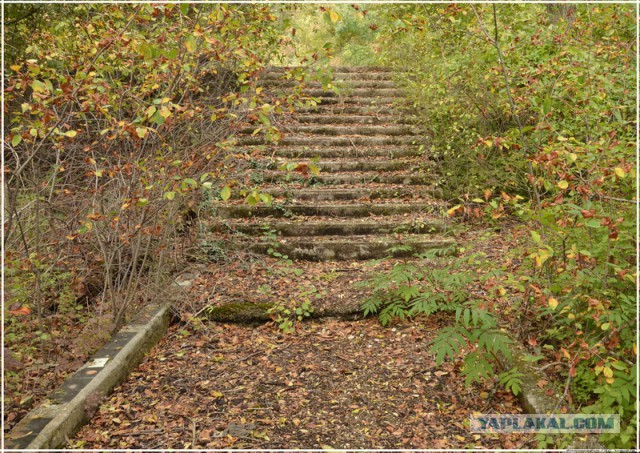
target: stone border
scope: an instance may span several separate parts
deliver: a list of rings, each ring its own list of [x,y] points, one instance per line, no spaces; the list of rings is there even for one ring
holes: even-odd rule
[[[136,321],[120,330],[108,343],[95,353],[89,361],[74,374],[42,404],[24,417],[5,437],[5,450],[46,449],[56,449],[64,446],[70,437],[76,433],[82,425],[88,422],[100,403],[103,397],[109,395],[115,386],[124,381],[132,369],[138,365],[145,355],[162,337],[170,324],[171,309],[169,304],[146,307]]]
[[[518,397],[526,413],[533,414],[544,414],[551,413],[554,409],[562,394],[554,387],[554,394],[550,396],[546,394],[545,390],[538,387],[537,382],[542,379],[548,380],[546,374],[524,359],[526,351],[521,344],[514,340],[511,350],[512,358],[508,365],[522,374],[522,388]],[[591,451],[604,451],[605,447],[598,440],[598,434],[588,434],[580,437],[576,434],[568,449],[577,449]]]

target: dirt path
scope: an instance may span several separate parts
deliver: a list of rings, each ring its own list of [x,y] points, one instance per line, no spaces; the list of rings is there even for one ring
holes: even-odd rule
[[[436,369],[433,356],[426,353],[426,344],[444,319],[435,317],[383,329],[375,319],[356,321],[340,321],[333,319],[304,323],[295,334],[284,335],[272,325],[253,327],[217,323],[203,330],[175,326],[145,361],[100,409],[91,423],[82,429],[69,446],[76,448],[320,448],[327,446],[335,448],[516,448],[522,436],[475,435],[469,432],[467,422],[471,413],[519,413],[519,405],[511,393],[476,386],[467,390],[453,362]]]

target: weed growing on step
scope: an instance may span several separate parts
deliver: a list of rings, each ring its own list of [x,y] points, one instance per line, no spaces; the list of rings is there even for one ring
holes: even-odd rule
[[[436,355],[436,363],[439,367],[446,359],[456,360],[461,351],[468,351],[463,358],[462,372],[467,386],[498,374],[500,383],[517,395],[521,386],[521,376],[510,370],[500,373],[506,367],[504,359],[510,359],[509,345],[513,340],[501,330],[496,315],[484,300],[474,295],[474,289],[490,279],[498,277],[501,270],[488,270],[490,265],[482,252],[452,260],[444,268],[434,268],[432,262],[441,252],[435,250],[415,256],[422,260],[428,260],[421,266],[405,260],[395,264],[389,272],[375,274],[368,280],[358,285],[373,288],[372,295],[361,304],[365,315],[377,314],[382,324],[387,325],[395,319],[402,319],[448,311],[455,315],[455,324],[441,329],[429,346],[429,351]],[[485,273],[479,274],[477,269],[486,269]],[[470,265],[474,272],[466,270]]]
[[[294,332],[297,324],[305,319],[309,318],[313,315],[314,311],[312,303],[312,299],[318,299],[326,295],[326,291],[318,291],[316,287],[312,285],[308,287],[299,286],[295,293],[295,297],[286,302],[281,301],[275,304],[268,312],[279,329],[286,333],[290,333]]]
[[[279,263],[278,263],[272,267],[271,271],[273,274],[280,275],[295,274],[293,275],[300,276],[305,272],[299,268],[293,267],[293,261],[286,255],[279,252],[273,247],[269,247],[267,251],[268,255],[279,259]]]

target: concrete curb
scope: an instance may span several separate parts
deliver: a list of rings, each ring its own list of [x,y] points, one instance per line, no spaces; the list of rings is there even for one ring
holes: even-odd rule
[[[522,389],[518,397],[526,413],[531,414],[547,414],[552,412],[561,396],[561,392],[556,388],[554,388],[554,394],[550,396],[546,394],[546,391],[538,386],[537,382],[543,379],[548,380],[546,374],[525,360],[526,350],[515,340],[511,348],[512,358],[508,365],[522,374]],[[599,443],[597,434],[590,434],[581,436],[575,435],[569,449],[605,450],[605,447]],[[559,413],[556,408],[555,413]]]
[[[5,450],[46,449],[56,449],[64,446],[70,437],[78,431],[81,426],[89,421],[91,414],[100,403],[101,398],[110,394],[114,387],[123,381],[134,367],[138,365],[148,351],[156,344],[166,331],[170,323],[171,313],[169,304],[148,307],[135,322],[123,328],[82,367],[73,375],[44,403],[32,411],[5,436]]]

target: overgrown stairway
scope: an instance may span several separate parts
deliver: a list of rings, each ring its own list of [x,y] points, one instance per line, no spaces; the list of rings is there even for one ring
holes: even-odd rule
[[[251,160],[252,168],[239,178],[259,196],[273,197],[270,204],[248,205],[236,190],[234,198],[216,205],[215,222],[208,227],[208,234],[226,239],[226,245],[259,253],[277,253],[296,259],[317,261],[374,259],[389,256],[407,256],[436,248],[447,254],[456,244],[444,235],[445,226],[438,215],[443,209],[433,163],[425,153],[426,139],[395,106],[402,103],[403,95],[393,82],[393,73],[386,68],[340,67],[334,69],[334,84],[339,90],[325,90],[318,84],[309,84],[306,94],[318,98],[318,104],[297,112],[278,126],[285,136],[276,144],[268,144],[261,135],[253,133],[257,126],[252,125],[242,130],[238,142],[241,152],[258,157]],[[293,83],[283,78],[283,68],[272,68],[264,76],[265,89],[288,90]]]

